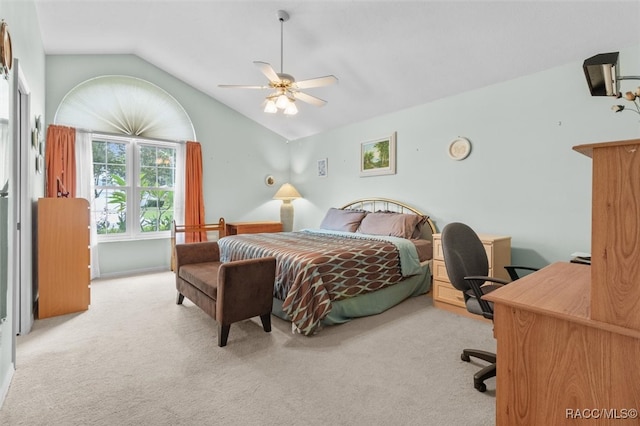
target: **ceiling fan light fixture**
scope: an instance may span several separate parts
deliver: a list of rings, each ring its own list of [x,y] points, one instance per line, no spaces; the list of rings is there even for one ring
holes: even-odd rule
[[[319,107],[325,105],[327,102],[321,99],[301,91],[305,89],[321,87],[337,83],[338,79],[335,76],[331,75],[298,81],[291,75],[283,72],[284,44],[283,23],[289,20],[289,14],[283,10],[278,10],[277,15],[280,25],[280,72],[277,72],[269,63],[258,61],[253,62],[268,80],[268,85],[261,86],[253,85],[219,85],[219,87],[228,88],[257,89],[272,89],[272,93],[266,97],[266,101],[264,109],[264,113],[276,113],[281,109],[285,115],[294,115],[298,113],[298,108],[294,102],[297,100]]]
[[[296,106],[294,101],[293,100],[289,100],[289,102],[287,106],[284,111],[284,114],[287,115],[296,115],[298,112],[297,106]]]
[[[275,103],[272,99],[268,99],[268,100],[265,106],[264,111],[266,113],[277,113],[278,109]]]
[[[275,102],[276,107],[280,109],[285,109],[289,104],[289,98],[283,93],[278,96],[276,101]]]

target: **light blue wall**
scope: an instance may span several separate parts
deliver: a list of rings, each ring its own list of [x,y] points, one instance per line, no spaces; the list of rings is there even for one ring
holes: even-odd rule
[[[449,222],[464,221],[479,232],[512,236],[513,262],[540,266],[568,258],[573,251],[590,252],[591,206],[591,160],[571,149],[577,144],[640,138],[640,116],[631,112],[613,113],[609,107],[615,103],[631,105],[629,101],[591,97],[586,84],[581,61],[539,73],[401,111],[290,143],[292,160],[292,180],[305,199],[294,201],[297,228],[318,226],[328,207],[341,205],[353,199],[369,196],[394,198],[417,207],[431,216],[440,231]],[[397,175],[359,178],[359,151],[361,142],[388,135],[397,131]],[[636,75],[640,69],[639,45],[619,50],[623,75]],[[472,143],[472,153],[463,161],[450,160],[447,149],[450,141],[459,136],[468,137]],[[316,160],[328,157],[329,173],[327,178],[316,177]],[[635,90],[640,81],[622,81],[621,90]]]
[[[13,56],[19,61],[23,76],[30,90],[30,110],[34,122],[37,115],[44,114],[45,82],[45,57],[33,1],[0,0],[0,18],[7,22],[11,36]],[[7,321],[0,325],[0,404],[2,404],[14,367],[12,358],[15,350],[15,332],[13,299],[14,295],[14,286],[17,281],[16,272],[13,267],[14,250],[10,250],[8,267],[9,287],[8,299],[9,303]],[[38,197],[42,196],[43,190],[43,177],[35,173],[35,151],[30,153],[30,158],[24,160],[23,165],[29,173],[27,193],[23,193],[22,196],[33,201],[34,205]],[[16,77],[17,67],[13,67],[9,81],[10,87],[13,87]],[[10,212],[10,238],[12,238],[11,229],[16,229],[16,218]],[[29,240],[32,231],[23,226],[23,231]],[[11,139],[15,130],[10,123]],[[25,259],[28,268],[31,259]],[[16,113],[12,111],[10,115]]]
[[[91,77],[107,74],[126,74],[146,79],[168,91],[183,105],[192,119],[203,148],[207,221],[215,221],[220,215],[229,220],[277,220],[279,204],[270,198],[275,189],[263,185],[264,175],[274,174],[280,183],[287,179],[291,163],[291,179],[305,198],[294,202],[296,210],[294,229],[317,226],[327,208],[364,196],[385,196],[409,203],[428,213],[440,229],[451,221],[464,221],[480,232],[511,235],[514,262],[542,266],[557,260],[566,260],[573,251],[590,251],[591,201],[591,160],[571,150],[577,144],[640,137],[638,116],[630,112],[614,114],[610,109],[613,99],[590,97],[580,63],[570,63],[564,66],[351,125],[287,144],[279,137],[137,57],[128,55],[104,56],[47,56],[47,123],[51,122],[59,101],[74,86]],[[102,273],[107,274],[167,267],[169,260],[168,240],[155,240],[130,243],[104,243],[100,247]],[[398,136],[397,175],[361,178],[358,174],[360,142],[395,132]],[[473,145],[471,156],[462,161],[452,161],[447,154],[448,143],[457,136],[469,137]],[[621,63],[627,70],[640,69],[638,47],[621,49]],[[329,158],[329,177],[318,178],[315,172],[316,160]],[[636,89],[635,81],[624,81],[622,90]]]
[[[160,87],[173,96],[183,106],[193,122],[197,138],[202,145],[205,210],[207,222],[216,222],[220,216],[229,221],[254,220],[277,220],[279,213],[277,202],[271,199],[277,188],[266,187],[264,177],[272,173],[280,183],[288,177],[289,161],[288,147],[284,139],[138,57],[131,55],[47,55],[47,73],[46,124],[52,123],[57,109],[64,96],[77,85],[91,78],[102,75],[128,75],[144,79]],[[170,267],[170,239],[129,242],[112,242],[99,244],[100,268],[102,276]]]

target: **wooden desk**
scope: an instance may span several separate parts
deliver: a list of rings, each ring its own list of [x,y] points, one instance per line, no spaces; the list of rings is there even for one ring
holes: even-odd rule
[[[494,332],[497,342],[496,409],[496,424],[508,426],[519,425],[592,424],[597,425],[615,423],[615,419],[575,419],[575,410],[611,409],[621,416],[624,409],[640,409],[640,370],[637,366],[640,355],[640,331],[594,320],[590,316],[591,266],[561,262],[553,264],[489,294],[484,297],[494,303]],[[628,419],[624,424],[637,424],[638,420]]]
[[[226,235],[248,234],[253,233],[263,233],[282,232],[282,223],[274,221],[257,221],[255,222],[230,222],[226,224]]]
[[[592,266],[562,262],[553,264],[484,296],[494,303],[494,332],[497,339],[496,425],[640,424],[637,411],[640,407],[640,314],[640,243],[640,139],[577,146],[573,149],[593,158],[592,205]]]

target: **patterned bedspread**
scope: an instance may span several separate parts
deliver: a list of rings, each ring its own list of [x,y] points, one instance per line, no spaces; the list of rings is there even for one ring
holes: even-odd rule
[[[244,234],[225,237],[219,240],[222,261],[231,261],[268,256],[277,257],[277,274],[274,292],[274,296],[283,301],[283,311],[288,314],[295,326],[302,334],[309,335],[314,332],[322,320],[331,310],[331,302],[378,290],[403,280],[400,262],[399,250],[396,244],[381,238],[372,237],[368,238],[326,233],[318,233],[308,230],[303,231],[262,234]]]

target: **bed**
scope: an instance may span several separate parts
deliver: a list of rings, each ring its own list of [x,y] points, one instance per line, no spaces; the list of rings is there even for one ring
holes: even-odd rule
[[[429,217],[416,209],[398,201],[382,198],[358,199],[338,208],[330,208],[318,228],[289,232],[233,235],[218,240],[222,262],[269,256],[274,256],[278,259],[274,295],[274,314],[291,322],[294,330],[305,335],[313,335],[324,326],[346,322],[353,318],[380,313],[408,298],[428,292],[431,286],[432,235],[436,229]]]

